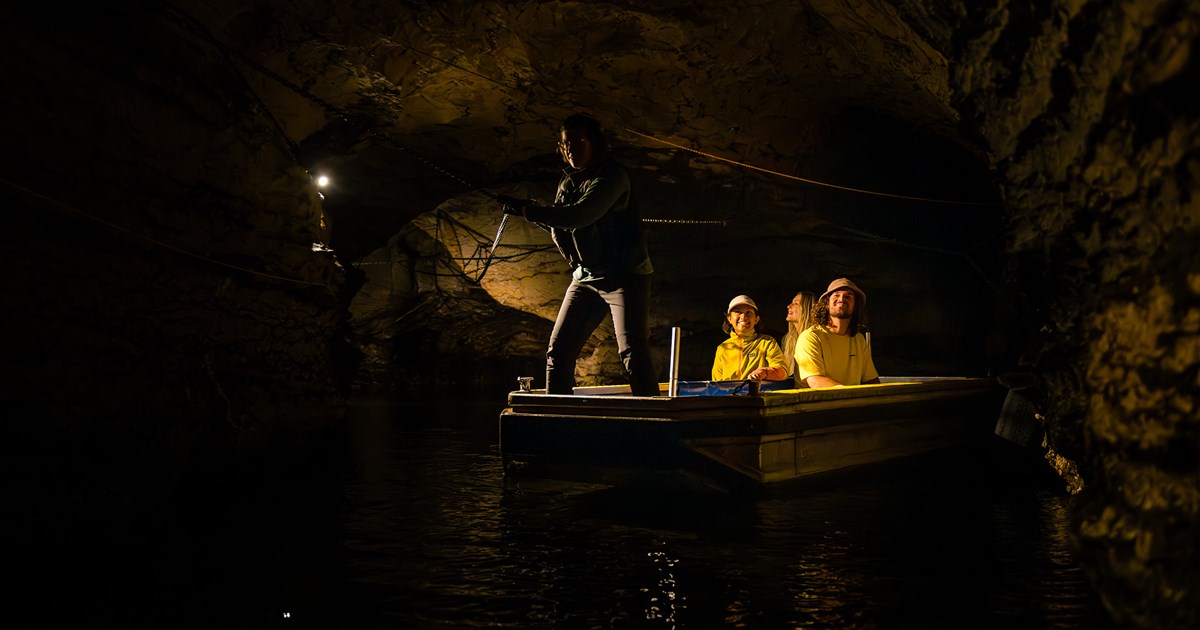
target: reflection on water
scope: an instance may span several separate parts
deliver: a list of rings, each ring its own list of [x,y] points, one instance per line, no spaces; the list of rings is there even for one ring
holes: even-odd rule
[[[43,627],[515,628],[1055,628],[1106,627],[1106,616],[1069,554],[1067,498],[1043,478],[1003,471],[978,452],[911,461],[806,490],[755,497],[673,490],[503,478],[497,445],[498,405],[445,402],[437,404],[355,403],[345,433],[214,487],[211,477],[167,516],[128,517],[128,527],[92,527],[98,543],[29,548],[32,570],[15,569],[23,587],[56,593],[58,606],[38,610]]]
[[[502,480],[495,430],[499,407],[492,405],[428,407],[376,403],[357,405],[351,423],[352,471],[347,475],[338,571],[331,585],[337,596],[309,615],[332,615],[349,627],[670,628],[929,627],[1002,627],[1065,628],[1105,626],[1105,615],[1069,554],[1067,498],[1040,478],[996,473],[974,454],[926,459],[844,480],[830,487],[762,497],[742,497],[540,480]]]

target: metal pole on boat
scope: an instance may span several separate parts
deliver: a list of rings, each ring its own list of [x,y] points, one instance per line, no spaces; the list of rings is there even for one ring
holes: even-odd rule
[[[672,327],[671,332],[671,349],[668,388],[668,394],[671,398],[677,396],[678,388],[678,378],[680,351],[680,343],[681,329],[678,327]]]

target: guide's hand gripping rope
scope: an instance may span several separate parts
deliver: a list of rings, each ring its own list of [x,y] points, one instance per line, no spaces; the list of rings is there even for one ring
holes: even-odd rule
[[[494,239],[483,267],[478,280],[481,281],[495,256],[495,252],[498,246],[510,216],[517,215],[521,215],[524,206],[532,202],[528,200],[521,200],[505,195],[498,195],[493,197],[497,201],[501,204],[503,214]]]
[[[495,200],[499,202],[505,215],[523,215],[526,207],[534,203],[531,199],[520,199],[506,195],[496,195]]]
[[[497,195],[492,198],[501,204],[503,215],[489,254],[489,263],[498,245],[510,216],[515,215],[523,216],[524,208],[532,203],[532,200],[515,198],[507,195]]]

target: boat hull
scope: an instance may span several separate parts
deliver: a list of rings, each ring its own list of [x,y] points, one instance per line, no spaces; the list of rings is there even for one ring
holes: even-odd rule
[[[873,464],[987,438],[993,433],[1004,392],[992,379],[925,377],[905,379],[892,378],[878,385],[772,391],[751,395],[634,397],[619,387],[577,388],[575,396],[552,395],[536,392],[512,392],[500,419],[500,447],[507,474],[569,477],[565,472],[587,471],[587,478],[619,478],[628,473],[677,473],[729,478],[760,485],[771,485],[869,464]]]

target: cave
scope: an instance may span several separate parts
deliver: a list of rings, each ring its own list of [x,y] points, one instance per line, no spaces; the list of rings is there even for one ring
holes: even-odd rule
[[[568,276],[545,233],[517,221],[498,234],[500,194],[547,199],[561,171],[553,146],[564,117],[582,111],[603,120],[616,158],[630,168],[648,227],[654,274],[650,333],[664,376],[672,327],[682,329],[682,372],[703,378],[719,340],[722,309],[734,294],[754,295],[765,315],[764,332],[782,337],[784,306],[799,289],[820,293],[831,279],[850,276],[868,293],[881,373],[1017,377],[1035,389],[1050,452],[1076,472],[1072,536],[1079,561],[1117,625],[1192,628],[1200,614],[1198,399],[1200,390],[1200,109],[1191,91],[1200,73],[1200,6],[1186,1],[1085,0],[1074,2],[904,0],[715,2],[171,2],[120,0],[64,9],[49,3],[4,8],[5,164],[0,183],[11,220],[4,250],[9,350],[4,353],[6,510],[15,549],[44,537],[94,540],[112,528],[149,528],[173,496],[219,486],[247,466],[267,465],[282,446],[337,429],[348,401],[365,394],[502,397],[520,375],[542,375],[547,340]],[[576,370],[581,384],[611,383],[623,377],[608,323],[595,333]]]

